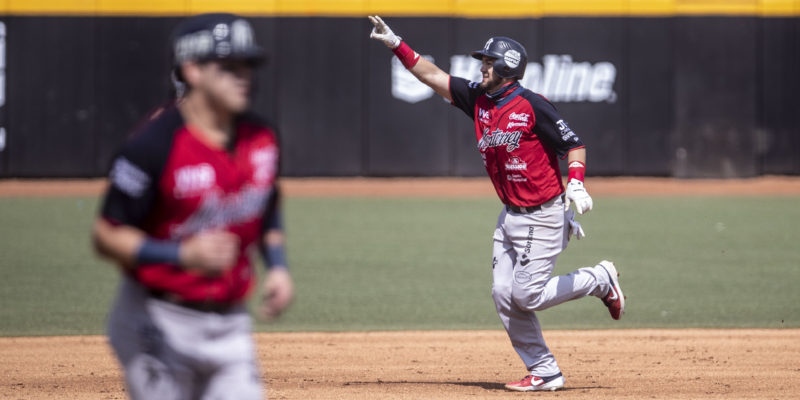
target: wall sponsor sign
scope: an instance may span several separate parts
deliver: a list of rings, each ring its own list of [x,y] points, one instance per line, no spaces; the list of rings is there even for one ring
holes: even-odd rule
[[[541,63],[535,62],[528,62],[525,75],[521,81],[523,86],[546,97],[553,102],[599,102],[616,103],[618,94],[614,91],[614,85],[617,78],[617,68],[612,62],[602,61],[594,63],[574,60],[572,56],[567,54],[558,55],[548,54],[543,56]],[[434,91],[420,82],[405,68],[396,57],[392,57],[392,94],[394,98],[414,104],[434,96]],[[474,81],[481,81],[480,62],[468,55],[455,55],[450,57],[450,74]],[[422,56],[432,62],[432,56]]]

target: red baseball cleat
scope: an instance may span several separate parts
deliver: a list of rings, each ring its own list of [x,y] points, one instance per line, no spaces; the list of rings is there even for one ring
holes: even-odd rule
[[[507,383],[504,388],[515,391],[554,391],[564,387],[565,380],[560,372],[559,374],[548,377],[539,377],[531,375],[527,375],[526,377],[519,381]]]
[[[613,263],[604,259],[598,264],[605,269],[608,274],[611,283],[611,287],[607,295],[601,299],[608,309],[611,315],[614,320],[619,320],[624,313],[625,307],[625,297],[619,284],[618,278],[619,274],[616,269]]]

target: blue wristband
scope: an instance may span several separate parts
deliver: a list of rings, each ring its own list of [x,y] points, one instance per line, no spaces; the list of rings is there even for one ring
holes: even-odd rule
[[[279,267],[288,268],[288,264],[286,258],[285,249],[283,245],[272,245],[268,246],[262,247],[262,255],[265,261],[267,268],[271,269],[275,267]]]
[[[180,247],[180,243],[176,241],[158,240],[150,238],[146,238],[136,254],[136,265],[160,263],[179,265],[180,261],[179,253]]]

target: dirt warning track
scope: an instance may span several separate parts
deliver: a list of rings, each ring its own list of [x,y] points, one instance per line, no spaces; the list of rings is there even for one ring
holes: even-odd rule
[[[504,391],[503,382],[520,379],[525,372],[503,331],[359,332],[345,333],[264,333],[256,335],[262,369],[271,399],[388,399],[519,398],[523,396],[570,399],[800,399],[800,330],[634,330],[612,331],[545,331],[545,336],[566,377],[566,390],[550,393],[527,394]],[[0,338],[0,398],[19,399],[123,399],[125,395],[119,368],[103,336]]]

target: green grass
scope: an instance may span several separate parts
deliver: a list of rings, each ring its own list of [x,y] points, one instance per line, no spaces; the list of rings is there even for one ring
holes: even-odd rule
[[[681,327],[800,327],[800,292],[795,287],[800,278],[800,258],[797,198],[597,197],[592,213],[578,217],[589,237],[572,244],[560,257],[556,273],[562,274],[605,258],[616,261],[629,304],[624,321],[612,322],[598,299],[581,299],[538,313],[545,329]],[[494,198],[460,199],[372,198],[289,198],[286,205],[290,260],[297,288],[296,304],[278,322],[256,325],[260,331],[320,331],[425,329],[500,329],[490,295],[490,238],[500,206]],[[94,257],[89,244],[89,228],[98,205],[94,198],[0,198],[0,335],[101,334],[118,278],[113,266]]]

